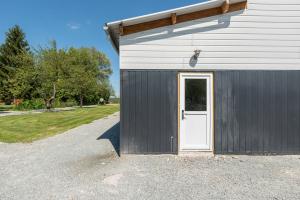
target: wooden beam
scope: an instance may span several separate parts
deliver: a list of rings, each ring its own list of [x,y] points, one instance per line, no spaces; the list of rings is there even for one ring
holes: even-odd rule
[[[171,19],[172,25],[176,24],[177,22],[177,18],[176,13],[172,13],[171,15]]]
[[[176,19],[172,13],[170,21],[170,17],[156,20],[137,24],[126,26],[122,26],[123,30],[123,35],[127,35],[144,31],[162,27],[167,26],[173,25],[174,20],[173,19],[175,18],[176,24],[185,22],[198,19],[224,14],[223,11],[223,4],[221,7],[213,8],[194,12],[180,15],[176,15]],[[231,4],[228,8],[227,13],[229,12],[233,12],[246,9],[247,5],[247,1],[243,1],[245,2],[234,3],[236,4]]]
[[[229,1],[230,0],[225,0],[225,1],[222,6],[222,13],[224,14],[228,12],[230,6]]]
[[[124,27],[122,22],[119,26],[119,31],[121,36],[125,35],[124,34]]]

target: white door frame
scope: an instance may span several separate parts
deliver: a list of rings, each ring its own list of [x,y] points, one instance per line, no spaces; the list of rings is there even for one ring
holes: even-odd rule
[[[178,132],[178,152],[191,151],[212,152],[213,150],[213,144],[214,120],[213,122],[214,116],[214,105],[213,92],[214,88],[213,81],[213,73],[207,72],[191,72],[187,73],[186,72],[182,73],[178,73],[178,101],[179,102],[178,109],[178,127],[179,125]],[[185,109],[183,104],[184,100],[184,96],[182,91],[185,91],[184,84],[182,83],[185,79],[186,77],[195,78],[200,78],[207,79],[207,109],[208,119],[211,119],[207,121],[208,140],[209,146],[208,148],[200,149],[183,150],[182,148],[182,144],[181,143],[182,137],[181,133],[183,133],[184,129],[182,121],[182,113],[181,111]]]

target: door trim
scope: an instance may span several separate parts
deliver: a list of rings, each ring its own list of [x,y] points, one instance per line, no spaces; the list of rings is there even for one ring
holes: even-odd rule
[[[214,106],[215,108],[214,102],[215,104],[214,97],[214,73],[212,72],[179,72],[177,76],[178,88],[177,87],[178,93],[178,118],[178,154],[181,152],[212,152],[213,154],[214,150]],[[210,139],[211,137],[210,144],[210,149],[208,150],[191,150],[185,151],[181,150],[180,140],[181,128],[181,77],[184,75],[190,76],[197,75],[202,75],[206,76],[209,75],[210,77],[211,85],[210,102],[211,106],[210,119],[211,121],[210,126]]]

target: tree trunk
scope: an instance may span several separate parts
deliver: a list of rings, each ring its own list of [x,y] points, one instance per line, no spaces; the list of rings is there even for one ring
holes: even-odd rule
[[[83,97],[84,96],[80,95],[80,105],[81,109],[83,105]]]
[[[57,84],[53,83],[53,90],[52,101],[56,101],[55,100],[56,96],[56,85]],[[51,101],[51,106],[52,104],[52,103]]]
[[[56,91],[56,86],[54,82],[53,85],[53,94],[49,99],[45,98],[44,100],[46,107],[48,111],[53,107],[53,102],[55,101]]]
[[[47,99],[44,99],[45,105],[47,110],[50,111],[51,107],[52,107],[51,98]]]

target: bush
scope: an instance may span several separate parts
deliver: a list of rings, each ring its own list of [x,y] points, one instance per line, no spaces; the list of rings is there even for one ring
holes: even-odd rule
[[[41,109],[45,108],[45,105],[43,100],[41,99],[34,99],[32,100],[25,100],[17,105],[15,107],[16,110],[30,110]]]
[[[77,101],[73,99],[69,99],[65,101],[60,101],[58,98],[55,102],[55,103],[54,107],[58,108],[71,107],[76,106],[78,105]]]
[[[109,101],[110,103],[115,104],[119,104],[120,102],[120,98],[110,98]]]

